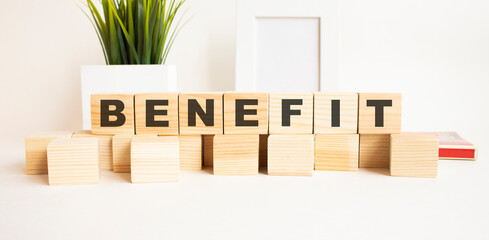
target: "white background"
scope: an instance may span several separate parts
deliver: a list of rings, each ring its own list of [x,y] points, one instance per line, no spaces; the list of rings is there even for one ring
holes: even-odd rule
[[[48,239],[125,238],[155,238],[249,239],[253,238],[314,239],[460,239],[486,239],[489,235],[488,157],[489,111],[489,2],[484,0],[424,0],[402,1],[376,0],[339,0],[339,78],[341,91],[377,92],[394,91],[403,93],[403,130],[416,131],[455,130],[480,147],[479,162],[440,162],[439,177],[435,179],[394,178],[385,175],[386,171],[362,169],[358,172],[316,172],[313,178],[260,176],[248,177],[217,177],[204,172],[184,172],[181,183],[133,185],[127,182],[127,175],[103,173],[100,185],[68,187],[46,187],[46,176],[24,176],[23,138],[34,130],[81,129],[80,65],[103,64],[103,54],[90,23],[72,1],[26,1],[2,1],[0,12],[0,88],[2,135],[0,143],[0,239]],[[195,16],[178,38],[168,62],[178,64],[178,88],[183,91],[234,90],[235,44],[235,0],[188,0],[189,14]]]

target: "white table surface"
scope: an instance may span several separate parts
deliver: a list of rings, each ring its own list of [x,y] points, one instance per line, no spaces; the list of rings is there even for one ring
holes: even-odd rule
[[[99,185],[47,186],[47,175],[24,175],[25,168],[23,146],[0,148],[0,239],[390,239],[489,239],[489,197],[488,192],[489,166],[486,152],[480,148],[479,161],[439,161],[439,175],[436,179],[389,177],[387,169],[361,169],[357,172],[315,172],[313,177],[298,177],[268,176],[263,171],[257,176],[213,176],[210,170],[196,171],[183,171],[180,182],[174,183],[130,184],[128,174],[118,174],[106,171],[102,172]]]

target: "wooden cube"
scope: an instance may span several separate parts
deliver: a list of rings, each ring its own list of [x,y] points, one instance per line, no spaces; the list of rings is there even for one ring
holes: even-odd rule
[[[401,106],[402,96],[398,93],[359,93],[359,124],[358,133],[363,134],[380,134],[401,133],[401,112],[402,108]]]
[[[259,135],[215,135],[213,141],[213,171],[215,175],[253,175],[258,174],[258,165]]]
[[[360,142],[359,165],[360,168],[389,168],[390,146],[390,134],[360,134]]]
[[[180,135],[179,138],[180,160],[180,170],[198,170],[202,169],[202,135]]]
[[[270,93],[269,98],[269,134],[313,134],[313,93]]]
[[[315,149],[315,170],[347,171],[354,171],[358,170],[359,134],[316,134]]]
[[[224,134],[268,134],[268,93],[224,93]]]
[[[112,139],[113,163],[113,171],[119,173],[131,173],[131,166],[130,162],[131,158],[131,143],[134,138],[155,138],[158,136],[155,134],[143,134],[137,135],[123,134],[118,135],[114,135]]]
[[[150,93],[146,94],[135,94],[134,100],[135,108],[135,114],[136,134],[147,134],[170,135],[178,135],[179,131],[178,122],[178,93]]]
[[[392,134],[391,137],[390,166],[390,170],[391,176],[418,177],[437,177],[438,159],[438,140],[435,135],[425,134],[415,134],[403,133],[401,134]]]
[[[259,140],[259,167],[266,167],[267,165],[268,144],[268,139],[269,135],[268,134],[266,135],[260,135]]]
[[[99,166],[101,170],[112,170],[113,168],[112,144],[112,139],[113,135],[106,134],[102,135],[98,135],[92,134],[90,130],[80,130],[82,131],[75,132],[72,137],[73,138],[95,138],[99,140]]]
[[[314,165],[314,135],[310,134],[305,135],[270,135],[268,138],[268,162],[267,166],[269,175],[312,176]]]
[[[133,94],[91,94],[91,118],[92,134],[134,134],[134,119]]]
[[[179,162],[179,141],[178,136],[163,136],[155,138],[145,137],[135,137],[131,143],[131,183],[174,182],[179,180],[179,175],[180,169]]]
[[[71,138],[73,132],[63,131],[54,131],[52,132],[43,132],[35,133],[31,134],[25,138],[25,150],[26,170],[26,174],[32,175],[35,174],[48,174],[47,161],[47,146],[52,140],[60,138],[67,139]]]
[[[214,135],[204,135],[202,136],[203,146],[203,163],[204,167],[212,167],[213,165],[213,143]]]
[[[130,134],[120,134],[118,135],[114,135],[112,139],[113,162],[113,171],[117,173],[129,173],[131,169],[130,168],[130,164],[131,154],[130,156],[131,142],[134,135]]]
[[[358,115],[358,93],[338,93],[318,92],[314,94],[314,133],[352,133],[356,134],[358,125],[357,123]]]
[[[71,139],[56,139],[49,143],[47,152],[48,156],[48,172],[49,185],[87,184],[99,183],[99,170],[98,147],[99,141],[95,138],[73,138]]]
[[[211,134],[223,134],[223,93],[183,93],[179,95],[179,118],[180,134],[182,135]]]

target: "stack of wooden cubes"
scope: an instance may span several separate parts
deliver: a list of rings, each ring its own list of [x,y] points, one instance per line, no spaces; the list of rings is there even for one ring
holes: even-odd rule
[[[49,174],[49,184],[98,183],[100,170],[112,170],[119,173],[131,173],[131,182],[136,183],[178,181],[180,170],[200,170],[203,166],[212,167],[214,175],[257,175],[260,166],[266,167],[269,175],[311,176],[314,170],[355,171],[359,168],[389,168],[392,176],[432,177],[437,176],[438,142],[435,135],[401,133],[401,94],[393,93],[255,93],[218,92],[214,93],[98,94],[94,94],[91,99],[92,117],[92,129],[75,132],[57,132],[33,134],[26,138],[26,174]]]

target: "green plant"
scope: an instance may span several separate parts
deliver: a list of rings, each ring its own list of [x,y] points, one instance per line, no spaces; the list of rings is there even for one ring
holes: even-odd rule
[[[177,35],[185,23],[181,25],[181,17],[175,25],[174,21],[178,11],[186,0],[100,0],[100,5],[96,6],[92,0],[87,0],[86,7],[88,7],[91,17],[84,11],[91,21],[96,31],[101,45],[103,49],[105,60],[107,64],[164,64],[175,39]]]

